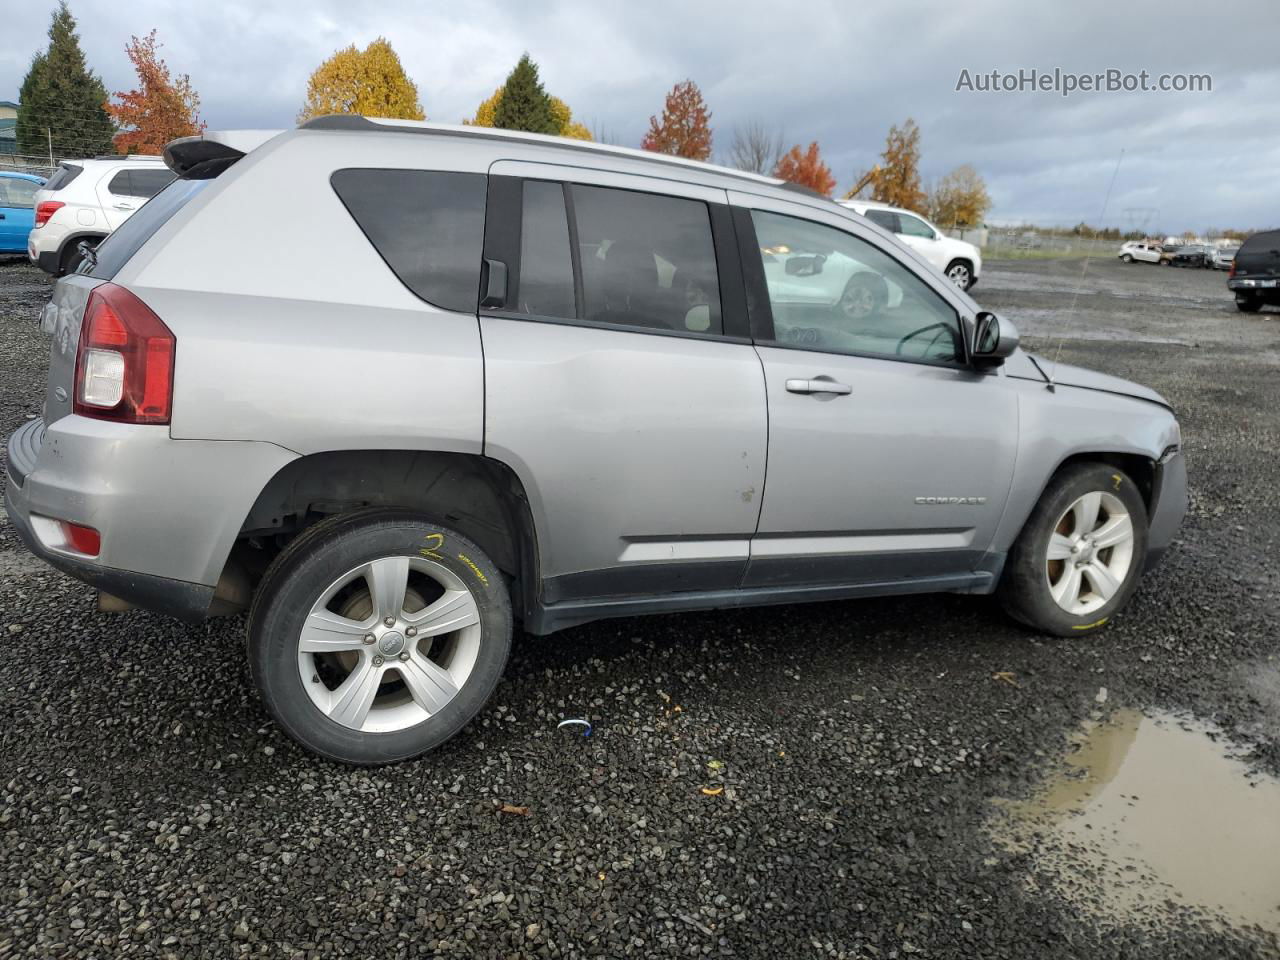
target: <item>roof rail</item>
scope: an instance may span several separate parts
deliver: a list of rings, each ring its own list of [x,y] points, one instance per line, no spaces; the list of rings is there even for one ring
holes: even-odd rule
[[[134,160],[163,161],[163,157],[156,155],[128,154],[117,154],[113,155],[99,155],[88,159],[103,161],[114,160]]]
[[[327,115],[309,120],[298,126],[305,130],[385,132],[495,140],[517,143],[541,144],[567,151],[574,151],[639,160],[659,165],[672,165],[700,170],[706,173],[774,187],[784,185],[782,180],[749,172],[655,152],[554,136],[478,126],[438,124],[420,121],[365,117],[358,115]]]

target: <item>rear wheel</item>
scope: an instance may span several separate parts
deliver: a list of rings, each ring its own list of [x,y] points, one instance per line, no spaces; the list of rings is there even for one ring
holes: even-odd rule
[[[1061,636],[1072,636],[1098,629],[1127,604],[1137,586],[1146,554],[1148,520],[1144,500],[1126,473],[1105,463],[1076,464],[1061,471],[1050,483],[1011,550],[998,596],[1009,615],[1040,631]]]
[[[267,709],[290,736],[315,753],[351,764],[374,765],[409,759],[439,745],[459,731],[484,705],[500,678],[510,649],[512,625],[510,602],[501,574],[480,548],[457,532],[410,513],[376,510],[357,513],[321,523],[302,534],[275,561],[261,583],[249,616],[250,667]]]
[[[1242,312],[1255,313],[1261,309],[1262,303],[1260,299],[1251,297],[1242,299],[1238,298],[1236,302],[1237,309]]]
[[[59,263],[59,276],[73,274],[85,257],[79,248],[82,241],[92,250],[97,244],[96,240],[71,240],[62,251]]]

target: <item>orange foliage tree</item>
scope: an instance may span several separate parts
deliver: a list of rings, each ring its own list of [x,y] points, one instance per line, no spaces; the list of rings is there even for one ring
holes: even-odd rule
[[[158,55],[159,44],[154,29],[142,39],[134,35],[125,48],[138,76],[138,88],[128,92],[118,92],[113,95],[118,102],[107,102],[106,110],[121,131],[114,138],[114,144],[119,153],[159,154],[166,143],[176,138],[196,135],[206,128],[198,116],[199,96],[192,87],[188,75],[171,76],[168,67]]]
[[[823,195],[829,195],[836,186],[836,180],[829,167],[821,160],[819,147],[816,141],[811,143],[806,151],[802,151],[800,146],[796,145],[780,158],[773,172],[775,177],[810,188]]]
[[[651,116],[649,129],[641,143],[641,149],[703,161],[709,160],[712,150],[712,133],[709,126],[710,114],[698,86],[691,79],[676,84],[667,96],[661,118]]]

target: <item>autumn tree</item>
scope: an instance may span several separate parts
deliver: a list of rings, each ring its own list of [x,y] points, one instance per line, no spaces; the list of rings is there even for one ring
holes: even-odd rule
[[[649,129],[641,143],[641,149],[703,161],[709,160],[712,152],[712,132],[709,126],[710,114],[697,85],[691,79],[676,84],[667,96],[661,118],[651,116]]]
[[[396,52],[385,38],[379,37],[361,51],[354,44],[337,52],[315,69],[308,82],[307,99],[297,118],[299,123],[320,116],[331,114],[353,114],[376,117],[421,120],[426,118],[419,100],[417,87],[407,76]]]
[[[540,80],[538,69],[526,52],[521,57],[504,84],[496,94],[497,102],[494,106],[492,127],[546,134],[559,133],[556,119],[553,115],[551,101]]]
[[[198,117],[199,97],[192,87],[188,75],[171,76],[166,63],[158,55],[158,44],[154,28],[146,37],[133,36],[125,48],[138,76],[138,87],[126,93],[118,92],[113,95],[119,103],[107,103],[107,111],[121,130],[113,139],[117,152],[129,154],[159,154],[166,143],[176,138],[196,135],[205,129],[205,125]]]
[[[775,177],[810,188],[823,195],[829,195],[836,186],[836,181],[828,165],[821,160],[819,147],[816,141],[810,144],[807,150],[802,151],[800,145],[795,145],[779,159],[773,171]]]
[[[48,33],[49,43],[47,49],[35,55],[20,88],[20,103],[16,123],[17,152],[22,155],[46,155],[51,152],[59,157],[82,157],[111,152],[114,128],[104,106],[108,94],[100,78],[89,69],[76,32],[76,22],[63,1],[54,12]]]
[[[760,121],[752,120],[735,128],[729,154],[729,162],[738,169],[760,174],[768,174],[775,168],[783,152],[783,136],[781,132]]]
[[[921,186],[919,174],[920,142],[920,130],[913,120],[909,117],[900,129],[896,124],[890,128],[879,169],[870,180],[873,190],[872,199],[910,210],[922,211],[927,206],[927,198]]]
[[[981,224],[991,206],[991,199],[982,178],[970,164],[964,164],[944,176],[930,193],[928,201],[928,213],[935,222],[947,226],[962,226],[973,227]]]

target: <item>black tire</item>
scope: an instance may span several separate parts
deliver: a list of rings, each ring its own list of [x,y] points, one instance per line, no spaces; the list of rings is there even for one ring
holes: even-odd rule
[[[1132,255],[1126,253],[1120,257],[1122,262],[1126,264],[1130,264],[1134,262],[1134,259]]]
[[[271,565],[260,584],[249,613],[248,650],[251,672],[268,711],[289,736],[316,754],[351,765],[370,766],[393,763],[416,757],[438,746],[460,731],[487,702],[503,673],[511,645],[512,615],[510,600],[502,573],[476,544],[455,531],[415,513],[374,508],[336,517],[311,527],[292,541]],[[447,704],[421,722],[390,732],[363,732],[330,719],[310,698],[300,672],[298,643],[303,622],[326,588],[360,564],[387,557],[428,557],[455,575],[471,593],[479,613],[480,635],[479,649],[469,675]]]
[[[1148,534],[1148,518],[1144,500],[1130,477],[1118,468],[1102,463],[1081,463],[1066,467],[1053,477],[1027,521],[1009,554],[997,596],[1008,615],[1038,631],[1064,637],[1078,636],[1101,628],[1127,604],[1135,591],[1145,563]],[[1048,572],[1048,550],[1050,538],[1059,519],[1076,500],[1093,491],[1110,494],[1119,499],[1133,523],[1133,552],[1128,571],[1118,590],[1106,604],[1085,615],[1075,615],[1057,604],[1051,595]]]
[[[87,242],[92,246],[97,246],[91,241],[84,241],[80,239],[73,239],[67,243],[61,253],[59,261],[59,277],[69,275],[75,271],[84,258],[79,248],[81,242]]]
[[[1254,298],[1236,299],[1236,306],[1239,311],[1249,313],[1256,313],[1261,309],[1262,303],[1260,299]]]

